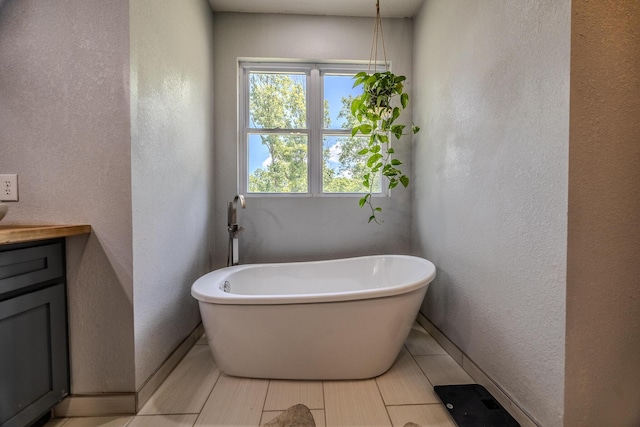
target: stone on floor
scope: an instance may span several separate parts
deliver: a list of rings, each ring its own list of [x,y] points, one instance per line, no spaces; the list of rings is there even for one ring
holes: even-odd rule
[[[308,407],[302,404],[297,404],[289,408],[277,417],[269,422],[263,425],[263,427],[315,427],[315,422],[311,412]]]

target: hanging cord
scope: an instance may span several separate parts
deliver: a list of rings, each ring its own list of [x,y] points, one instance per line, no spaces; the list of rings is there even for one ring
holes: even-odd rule
[[[382,20],[380,12],[380,5],[379,7],[380,0],[376,0],[376,17],[374,23],[374,27],[372,44],[369,61],[368,68],[368,73],[371,74],[371,68],[372,62],[374,65],[374,72],[377,67],[378,41],[379,35],[382,42],[382,50],[383,54],[385,71],[388,71],[388,66],[386,54],[386,50],[384,40],[384,36],[382,24]]]

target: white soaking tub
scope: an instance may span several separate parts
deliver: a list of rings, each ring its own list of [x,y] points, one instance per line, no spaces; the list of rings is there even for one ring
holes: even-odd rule
[[[219,370],[229,375],[256,378],[319,380],[336,379],[360,379],[378,376],[391,367],[409,333],[429,285],[435,276],[435,266],[429,261],[418,257],[399,255],[380,255],[324,261],[243,265],[223,268],[204,275],[193,284],[191,292],[198,302],[209,345]]]

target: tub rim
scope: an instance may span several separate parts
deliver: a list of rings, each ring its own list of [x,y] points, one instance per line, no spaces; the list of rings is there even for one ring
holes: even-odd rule
[[[351,301],[379,298],[408,293],[428,285],[435,278],[436,272],[435,265],[430,261],[421,257],[410,255],[400,255],[388,254],[386,255],[372,255],[313,261],[247,264],[221,268],[207,273],[196,280],[191,287],[191,295],[201,303],[236,305],[267,305],[290,304],[306,304]],[[409,259],[427,267],[427,274],[418,280],[401,284],[396,286],[339,292],[300,294],[288,295],[284,294],[266,295],[260,294],[254,295],[227,293],[220,289],[225,280],[234,273],[243,269],[285,265],[338,263],[367,258],[371,259],[384,258],[398,258]]]

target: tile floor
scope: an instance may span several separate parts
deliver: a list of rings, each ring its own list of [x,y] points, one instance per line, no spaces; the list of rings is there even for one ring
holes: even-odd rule
[[[317,426],[403,426],[410,421],[421,426],[455,427],[454,423],[434,392],[432,385],[470,383],[474,382],[430,335],[417,322],[391,370],[376,378],[356,381],[292,381],[247,379],[228,376],[219,372],[204,339],[200,339],[136,416],[126,416],[56,419],[49,422],[45,427],[167,427],[227,426],[259,426],[270,421],[289,407],[301,402],[311,410]]]

